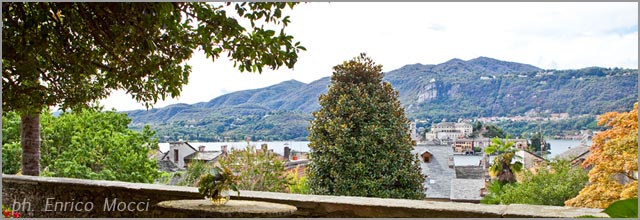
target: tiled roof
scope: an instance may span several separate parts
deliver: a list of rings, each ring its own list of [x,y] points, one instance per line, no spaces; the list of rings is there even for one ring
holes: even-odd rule
[[[176,146],[181,144],[185,144],[186,145],[195,151],[199,151],[187,142],[183,141],[176,141],[174,142],[170,142],[170,146],[172,145]]]
[[[542,157],[541,156],[527,150],[519,150],[523,152],[524,156],[530,158],[534,159],[536,158],[542,160],[548,161],[548,160]]]
[[[179,169],[176,164],[171,161],[167,160],[158,160],[157,162],[158,168],[159,170],[169,172],[174,172],[178,170],[180,170]]]
[[[456,178],[459,179],[484,179],[485,174],[485,170],[482,167],[478,166],[456,166],[455,168]]]
[[[450,199],[453,201],[479,202],[481,199],[480,191],[484,186],[484,179],[451,179],[451,194]]]
[[[158,149],[159,150],[156,150],[152,158],[151,159],[155,158],[158,161],[165,159],[163,158],[168,154],[168,150],[167,152],[163,152]]]
[[[285,171],[290,172],[295,172],[298,177],[302,177],[306,175],[306,168],[308,165],[310,161],[305,159],[306,160],[301,160],[293,161],[285,163]]]
[[[306,159],[299,159],[301,160],[289,161],[285,162],[284,165],[286,170],[292,169],[299,166],[306,166],[309,162],[310,164],[310,160]]]
[[[219,151],[197,151],[185,157],[184,160],[197,160],[210,161],[214,160],[223,153]]]
[[[564,159],[570,161],[576,158],[577,157],[582,155],[589,151],[589,146],[583,145],[578,145],[580,146],[573,147],[562,153],[557,156],[555,156],[559,159]]]
[[[428,146],[420,144],[414,148],[413,154],[419,154],[428,150],[433,156],[430,163],[420,162],[423,175],[427,176],[423,184],[426,188],[425,194],[427,198],[440,199],[450,199],[451,183],[451,179],[455,179],[455,174],[454,169],[449,167],[449,158],[453,156],[453,151],[450,146],[442,145],[430,145]]]

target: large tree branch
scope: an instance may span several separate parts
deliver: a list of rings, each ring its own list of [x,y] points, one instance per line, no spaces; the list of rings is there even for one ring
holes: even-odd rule
[[[635,177],[631,175],[630,176],[628,172],[625,172],[624,175],[630,179],[633,180],[637,180],[635,181],[639,180]]]

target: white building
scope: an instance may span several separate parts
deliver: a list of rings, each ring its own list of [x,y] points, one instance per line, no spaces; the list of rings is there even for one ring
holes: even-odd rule
[[[179,168],[186,168],[186,163],[185,165],[184,158],[187,156],[192,154],[196,152],[198,152],[199,151],[188,143],[183,141],[179,141],[177,142],[172,142],[168,143],[170,144],[168,151],[164,153],[161,159],[162,160],[166,160],[172,162]]]
[[[418,136],[417,131],[416,122],[411,122],[410,125],[410,131],[411,139],[413,140],[417,140],[419,138],[419,134]]]
[[[457,140],[455,139],[466,137],[472,134],[473,128],[471,124],[465,123],[442,122],[437,124],[432,125],[431,134],[427,133],[424,137],[428,140],[433,140],[434,137],[441,140]]]

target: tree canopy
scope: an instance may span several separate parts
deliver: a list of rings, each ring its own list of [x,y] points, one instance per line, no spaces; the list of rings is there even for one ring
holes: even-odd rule
[[[541,145],[542,147],[542,142],[544,139],[542,133],[538,132],[539,133],[535,133],[531,138],[530,136],[530,143],[529,150],[533,152],[541,152],[542,150]],[[547,155],[548,153],[549,152],[550,152],[551,147],[550,143],[546,143],[545,141],[544,146],[544,150]]]
[[[228,167],[238,175],[238,189],[257,191],[284,192],[287,190],[291,180],[285,171],[284,161],[276,156],[274,152],[269,152],[266,148],[256,149],[255,146],[249,145],[243,149],[234,149],[226,156],[219,161],[222,167]]]
[[[564,206],[564,202],[569,199],[576,196],[580,190],[584,187],[587,182],[587,173],[583,169],[574,167],[567,161],[560,160],[549,163],[536,168],[535,171],[527,170],[523,172],[521,180],[516,183],[499,185],[502,183],[495,181],[491,182],[489,188],[489,194],[483,198],[482,203],[497,204],[526,204],[543,205]]]
[[[335,67],[328,93],[319,96],[320,109],[313,113],[314,118],[309,129],[309,144],[312,163],[309,168],[309,185],[313,194],[318,194],[415,199],[424,199],[423,177],[417,156],[411,153],[412,148],[409,130],[409,123],[398,99],[398,92],[394,91],[390,83],[382,81],[382,66],[374,63],[370,57],[362,55]]]
[[[123,90],[148,107],[160,99],[179,96],[183,84],[187,83],[191,68],[186,62],[197,48],[214,61],[224,52],[240,71],[261,72],[265,66],[274,69],[284,66],[291,68],[297,62],[298,52],[306,49],[283,31],[290,19],[282,13],[287,7],[293,8],[296,3],[285,3],[247,2],[222,5],[198,2],[176,3],[125,3],[43,2],[39,3],[2,3],[2,55],[2,77],[3,89],[2,106],[5,111],[17,111],[21,117],[21,143],[23,151],[22,165],[25,175],[40,175],[40,144],[39,115],[42,110],[51,106],[59,106],[63,109],[78,109],[88,107],[92,102],[108,97],[113,90]],[[240,25],[241,20],[249,21],[250,27]],[[269,29],[270,25],[279,28],[279,32]]]
[[[149,158],[150,154],[155,153],[158,146],[153,132],[147,128],[140,132],[133,131],[127,128],[130,121],[126,114],[110,111],[102,112],[100,108],[96,108],[64,113],[57,117],[53,117],[48,111],[44,113],[42,119],[42,155],[43,175],[48,176],[90,179],[112,180],[151,183],[160,175],[155,160]],[[21,149],[18,143],[18,136],[16,132],[20,119],[15,112],[6,112],[3,121],[8,123],[3,123],[3,173],[10,174],[16,174],[20,168]]]
[[[250,21],[252,28],[245,28],[221,5],[194,2],[184,3],[47,3],[2,3],[3,11],[3,107],[6,111],[37,112],[48,106],[60,105],[64,108],[86,106],[88,102],[107,97],[112,90],[123,89],[139,102],[152,103],[169,95],[174,98],[180,94],[181,86],[187,83],[191,67],[185,63],[196,49],[201,49],[214,61],[224,52],[243,71],[262,71],[263,67],[277,68],[281,66],[293,67],[297,59],[297,53],[305,48],[284,32],[290,17],[282,15],[286,7],[293,7],[296,3],[269,3],[259,2],[234,4],[235,13],[242,19]],[[277,32],[258,25],[263,23],[279,25],[281,29]]]
[[[638,103],[635,103],[633,109],[629,112],[608,112],[598,117],[598,125],[605,125],[608,129],[595,135],[593,139],[593,143],[590,149],[591,153],[582,164],[583,167],[592,167],[588,174],[589,178],[589,183],[585,188],[581,190],[578,196],[565,202],[570,206],[604,208],[615,201],[620,199],[633,198],[638,196]]]
[[[508,136],[508,133],[506,132],[500,127],[494,124],[485,124],[479,121],[477,121],[472,125],[473,127],[473,132],[470,136],[474,138],[480,137],[489,138],[504,138]]]
[[[505,141],[499,138],[493,138],[491,141],[490,146],[485,149],[486,153],[489,154],[498,153],[498,155],[494,158],[490,168],[489,169],[489,174],[502,184],[507,183],[512,183],[516,182],[516,178],[515,174],[521,171],[523,166],[521,162],[517,161],[513,162],[518,157],[516,154],[517,150],[514,146],[514,142],[508,141],[508,135]]]

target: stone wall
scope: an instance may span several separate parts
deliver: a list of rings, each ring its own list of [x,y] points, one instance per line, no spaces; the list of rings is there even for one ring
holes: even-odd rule
[[[196,199],[200,198],[196,188],[148,184],[131,183],[111,181],[84,180],[80,179],[23,176],[3,175],[2,184],[2,203],[9,207],[19,207],[23,217],[149,217],[153,216],[162,217],[165,213],[161,213],[153,206],[161,201],[179,199]],[[117,207],[123,202],[128,206],[122,210],[123,206]],[[116,207],[111,207],[115,199]],[[89,204],[93,204],[93,208],[89,210]],[[105,211],[105,199],[108,205]],[[25,212],[25,208],[31,210]],[[168,217],[173,217],[170,213]]]
[[[59,178],[3,175],[2,184],[2,202],[7,206],[21,207],[23,217],[190,217],[172,212],[167,212],[155,206],[160,201],[184,199],[201,199],[196,188],[149,184]],[[584,215],[604,216],[599,209],[522,205],[490,205],[448,202],[426,201],[338,196],[324,196],[248,191],[241,191],[241,196],[231,199],[264,201],[292,205],[299,208],[294,217],[414,217],[418,218],[441,217],[494,217],[574,217]],[[89,204],[93,204],[92,209],[88,209]]]

